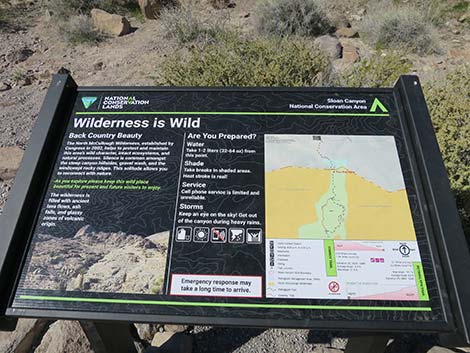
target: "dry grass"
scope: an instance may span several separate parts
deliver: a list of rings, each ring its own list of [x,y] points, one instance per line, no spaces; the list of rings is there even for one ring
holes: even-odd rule
[[[334,30],[325,12],[321,2],[318,0],[265,0],[259,4],[256,10],[256,27],[259,32],[264,35],[285,36],[293,35],[311,37],[325,34]]]
[[[425,14],[417,8],[412,6],[402,6],[398,7],[381,2],[377,5],[371,6],[360,27],[360,32],[362,37],[373,46],[378,49],[408,50],[408,51],[420,54],[429,54],[438,51],[436,35],[435,30]]]
[[[95,30],[94,30],[92,25],[91,20],[88,16],[84,15],[77,15],[71,17],[66,21],[60,22],[59,27],[59,32],[61,36],[65,41],[67,43],[73,46],[80,44],[96,44],[104,39],[104,36]]]
[[[225,27],[229,19],[227,13],[222,13],[222,15],[214,19],[208,19],[202,18],[201,14],[196,10],[189,6],[178,8],[167,8],[162,11],[160,18],[168,36],[177,40],[179,44],[184,44],[196,42],[203,45],[213,43],[225,35],[226,32]]]

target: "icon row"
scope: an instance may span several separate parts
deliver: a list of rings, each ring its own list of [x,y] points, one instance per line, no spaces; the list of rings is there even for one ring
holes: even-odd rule
[[[245,230],[244,228],[229,228],[227,233],[227,228],[219,227],[207,228],[209,227],[186,227],[182,226],[177,228],[175,240],[178,242],[197,242],[204,243],[208,242],[217,243],[225,243],[227,242],[237,244],[242,244],[246,242],[248,244],[262,244],[262,229],[258,228],[249,228]]]

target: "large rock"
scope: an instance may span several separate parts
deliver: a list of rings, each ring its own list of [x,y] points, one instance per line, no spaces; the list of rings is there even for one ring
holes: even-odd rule
[[[47,320],[39,319],[41,320],[33,319],[20,319],[14,332],[0,332],[0,352],[5,353],[29,353],[32,349],[34,344],[40,337],[45,329],[48,322]]]
[[[151,341],[157,332],[159,332],[159,325],[157,324],[151,324],[135,323],[134,326],[136,327],[139,337],[144,340]]]
[[[12,179],[15,175],[20,165],[24,152],[21,148],[17,147],[7,147],[3,148],[0,148],[0,180],[7,180]]]
[[[103,10],[97,9],[91,9],[91,15],[92,21],[94,28],[103,33],[113,36],[121,36],[130,33],[130,24],[126,18],[122,16],[114,14],[111,14]]]
[[[162,10],[167,7],[175,7],[179,5],[179,2],[176,0],[138,0],[139,6],[144,17],[148,19],[155,19],[159,18]]]
[[[84,332],[78,322],[74,321],[58,321],[52,324],[47,332],[44,336],[40,344],[35,351],[35,353],[94,353],[88,340]]]
[[[193,336],[183,333],[177,333],[166,331],[168,332],[158,332],[154,337],[152,341],[152,346],[160,348],[159,350],[155,350],[155,352],[162,353],[170,353],[174,352],[183,353],[191,353],[193,344]]]
[[[11,87],[9,84],[2,82],[0,82],[0,92],[6,91],[12,88]]]
[[[322,35],[324,36],[317,37],[315,40],[315,44],[325,53],[331,58],[333,59],[337,59],[341,57],[342,49],[342,47],[338,39],[329,35]]]
[[[339,28],[336,32],[336,36],[338,37],[351,38],[359,37],[358,32],[356,29],[349,27],[341,27],[343,28]]]
[[[359,60],[360,60],[359,50],[360,49],[355,46],[350,44],[343,44],[342,57],[343,62],[347,64],[351,64]]]

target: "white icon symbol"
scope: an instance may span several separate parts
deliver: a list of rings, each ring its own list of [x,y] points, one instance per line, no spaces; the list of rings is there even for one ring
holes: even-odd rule
[[[212,228],[211,231],[211,242],[218,243],[225,243],[226,241],[226,228]]]
[[[247,229],[247,243],[256,244],[260,244],[262,241],[262,230],[259,228],[254,228],[250,229],[251,228]]]
[[[191,240],[191,236],[192,230],[191,232],[191,227],[179,227],[178,226],[177,231],[176,241],[183,242],[188,242]]]
[[[200,227],[198,228],[194,228],[194,241],[197,242],[208,242],[209,238],[209,228],[205,227]]]
[[[229,231],[230,232],[229,241],[231,243],[244,243],[244,229],[238,228],[230,228]]]

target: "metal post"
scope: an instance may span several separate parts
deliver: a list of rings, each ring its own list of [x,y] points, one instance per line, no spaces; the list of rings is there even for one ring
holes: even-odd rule
[[[358,336],[350,337],[347,344],[346,348],[345,353],[384,353],[386,349],[390,337],[386,335],[370,335],[366,336]]]
[[[134,340],[131,334],[131,329],[130,324],[120,323],[104,322],[80,321],[80,324],[86,335],[95,353],[138,353]]]

